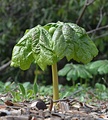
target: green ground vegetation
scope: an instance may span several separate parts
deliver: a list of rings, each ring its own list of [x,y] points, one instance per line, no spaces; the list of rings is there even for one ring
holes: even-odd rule
[[[34,85],[29,83],[30,82],[20,83],[14,83],[8,82],[4,83],[0,82],[0,87],[1,93],[0,95],[4,95],[7,94],[7,98],[5,95],[5,100],[11,100],[15,102],[23,101],[27,100],[26,101],[30,100],[29,101],[39,98],[45,99],[53,96],[52,91],[52,86],[47,86],[39,85],[35,86],[37,90],[38,91],[34,91]],[[96,83],[94,87],[95,88],[93,88],[86,84],[82,84],[82,85],[79,83],[74,86],[70,86],[64,85],[66,86],[60,85],[59,86],[59,93],[60,99],[62,99],[66,97],[71,97],[71,98],[79,100],[79,101],[89,103],[94,101],[103,100],[105,101],[108,100],[108,89],[104,84]],[[1,98],[1,103],[2,101],[2,96]],[[9,97],[10,96],[12,97]]]

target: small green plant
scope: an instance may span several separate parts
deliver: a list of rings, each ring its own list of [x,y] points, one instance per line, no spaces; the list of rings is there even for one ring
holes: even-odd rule
[[[96,83],[95,86],[95,92],[97,93],[95,93],[97,96],[97,98],[103,100],[101,99],[105,100],[108,100],[108,91],[107,87],[103,84],[99,83]]]
[[[66,64],[60,71],[59,69],[58,75],[61,76],[66,76],[66,79],[70,81],[70,80],[74,81],[78,79],[79,78],[85,79],[85,80],[93,78],[93,76],[99,75],[103,75],[108,73],[108,60],[96,60],[98,61],[91,62],[87,64],[84,65],[80,64],[72,64],[74,63]]]
[[[34,84],[33,87],[34,85],[33,89],[30,88],[32,88],[32,84],[28,83],[30,82],[27,82],[23,83],[19,83],[15,92],[15,89],[13,92],[11,88],[10,90],[13,97],[13,101],[17,101],[28,100],[36,98],[36,96],[37,90],[36,92],[37,88],[37,84]],[[16,91],[17,91],[17,92],[16,93]]]
[[[92,78],[92,74],[88,71],[88,68],[87,70],[85,66],[87,65],[76,64],[70,63],[71,64],[66,64],[63,69],[59,70],[58,75],[61,76],[66,76],[66,78],[68,81],[73,80],[71,81],[75,81],[79,78],[87,79]]]
[[[58,81],[57,62],[59,61],[63,58],[66,57],[68,61],[72,59],[73,59],[79,62],[86,63],[87,63],[92,60],[92,58],[96,56],[98,52],[98,51],[95,45],[92,41],[88,36],[85,30],[77,25],[72,23],[68,23],[58,22],[56,23],[51,23],[47,24],[44,26],[38,25],[35,27],[31,29],[26,31],[25,34],[14,47],[13,51],[12,56],[11,66],[18,67],[19,67],[24,70],[28,69],[30,66],[32,62],[34,62],[39,65],[42,70],[43,70],[48,66],[46,65],[51,65],[52,67],[53,95],[53,99],[55,100],[59,99],[58,85]]]

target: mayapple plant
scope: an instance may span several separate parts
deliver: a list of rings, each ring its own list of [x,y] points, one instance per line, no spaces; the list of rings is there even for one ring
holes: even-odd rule
[[[87,63],[91,61],[98,53],[98,51],[95,45],[91,39],[89,37],[84,29],[73,23],[68,23],[58,22],[56,23],[49,23],[44,26],[38,25],[35,27],[26,31],[24,35],[15,46],[14,46],[12,55],[11,66],[18,67],[19,67],[23,70],[25,70],[29,68],[32,62],[35,62],[43,70],[48,66],[46,65],[51,65],[52,67],[52,72],[53,90],[53,100],[55,100],[59,99],[58,82],[57,62],[61,60],[62,58],[66,57],[68,61],[72,59],[76,60],[78,62]]]

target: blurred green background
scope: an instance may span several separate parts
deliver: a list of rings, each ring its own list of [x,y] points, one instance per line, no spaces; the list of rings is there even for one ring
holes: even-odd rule
[[[3,68],[3,66],[11,60],[12,50],[14,46],[23,35],[26,29],[32,28],[33,27],[39,24],[43,25],[48,23],[51,22],[63,21],[64,22],[71,22],[76,23],[76,22],[80,15],[84,7],[85,1],[86,0],[0,0],[0,81],[4,82],[9,81],[14,82],[12,81],[20,82],[31,81],[29,82],[33,83],[36,73],[38,76],[38,83],[40,83],[45,85],[51,84],[51,68],[49,67],[43,72],[39,67],[37,71],[36,70],[36,65],[33,64],[29,70],[23,71],[18,68],[13,68],[8,65]],[[100,27],[105,26],[108,24],[108,4],[107,0],[94,0],[94,2],[87,7],[82,18],[79,23],[79,26],[84,27],[87,32]],[[97,57],[93,59],[93,61],[100,60],[108,59],[108,27],[105,29],[101,29],[101,30],[90,33],[89,34],[89,35],[92,39],[96,45],[99,51],[99,53]],[[105,82],[101,79],[104,78],[107,83],[108,75],[106,74],[104,75],[97,75],[96,77],[92,78],[93,83],[102,81],[103,83]],[[65,84],[69,84],[69,85],[73,84],[72,82],[68,81],[67,81],[65,77],[59,77],[59,82],[64,85]],[[67,62],[65,58],[59,62],[58,65],[58,70],[62,69]],[[76,63],[75,61],[71,60],[70,62]],[[78,82],[80,81],[75,81]]]

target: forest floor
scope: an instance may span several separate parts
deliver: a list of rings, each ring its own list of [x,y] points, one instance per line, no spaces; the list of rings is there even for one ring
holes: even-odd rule
[[[69,97],[55,101],[48,97],[48,98],[43,99],[39,99],[31,101],[13,102],[9,100],[5,100],[2,105],[1,103],[0,105],[0,120],[108,120],[108,101],[98,100],[93,100],[89,103],[81,102],[77,99]],[[6,95],[2,95],[1,93],[0,98],[7,97]]]

